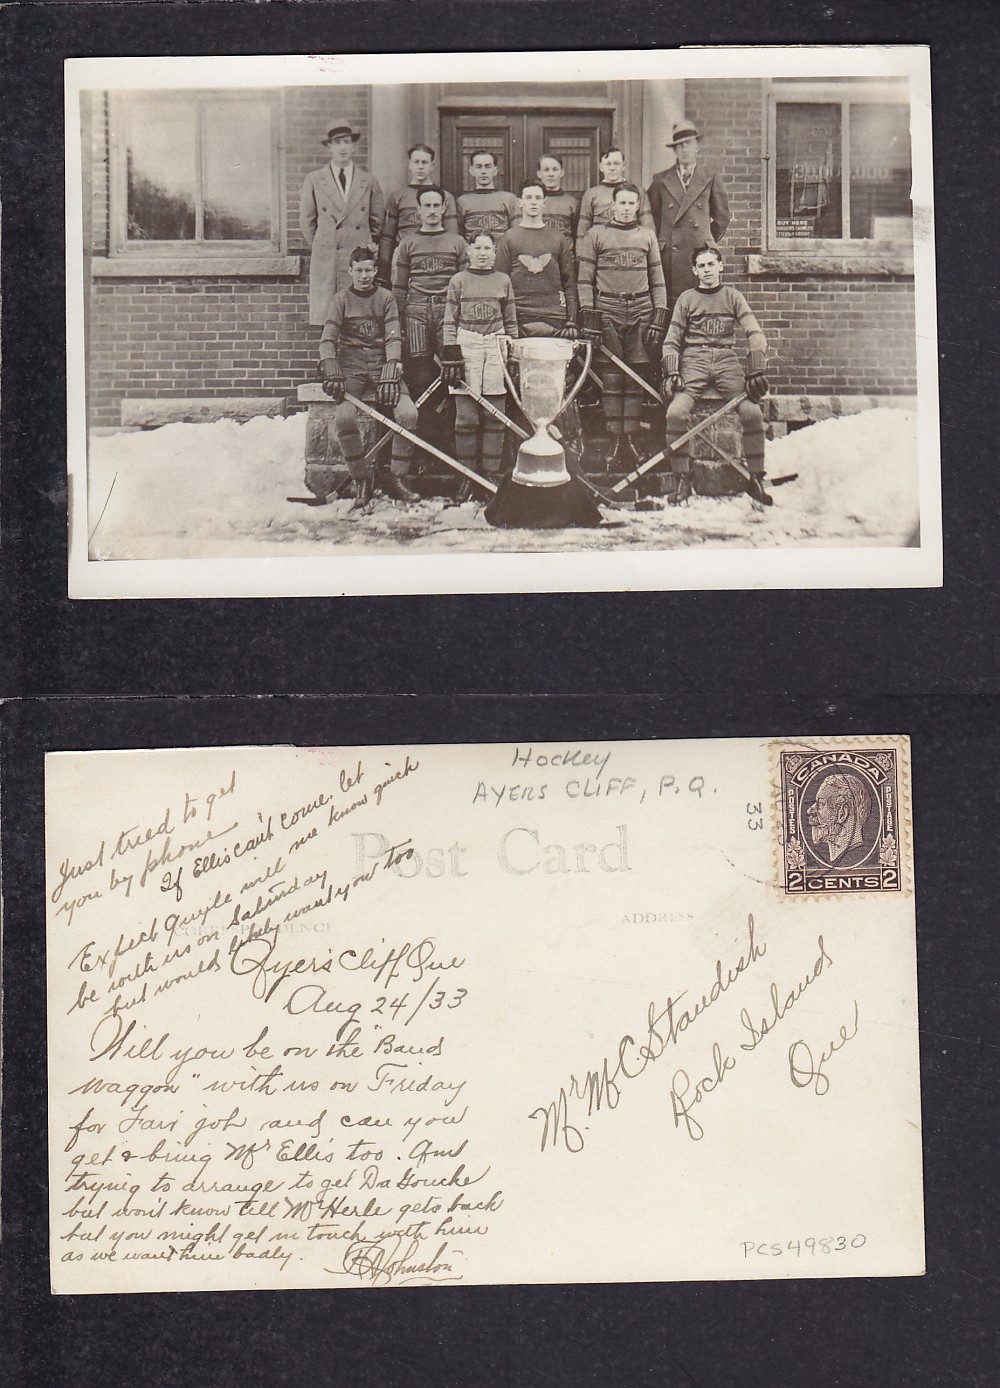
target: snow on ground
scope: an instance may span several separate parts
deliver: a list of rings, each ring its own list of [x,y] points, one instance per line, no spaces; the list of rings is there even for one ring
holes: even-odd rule
[[[308,508],[286,498],[303,494],[305,415],[195,424],[172,424],[147,432],[91,436],[89,493],[91,557],[103,559],[326,556],[333,552],[540,552],[574,549],[671,549],[698,545],[752,548],[858,545],[902,546],[911,541],[917,524],[916,416],[912,411],[881,408],[808,426],[766,446],[769,477],[799,473],[796,481],[774,488],[774,507],[756,510],[746,497],[695,498],[677,509],[658,502],[652,510],[604,507],[606,523],[595,529],[505,531],[489,527],[475,501],[456,508],[434,498],[409,507],[380,498],[367,516],[349,516],[350,499]]]

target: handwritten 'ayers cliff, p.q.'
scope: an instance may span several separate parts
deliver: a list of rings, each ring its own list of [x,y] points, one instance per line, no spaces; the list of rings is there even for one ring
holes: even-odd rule
[[[790,897],[782,890],[773,744],[731,741],[289,749],[224,748],[50,755],[46,763],[51,1275],[55,1293],[915,1274],[923,1270],[913,902],[904,891]],[[902,764],[906,740],[890,739]]]

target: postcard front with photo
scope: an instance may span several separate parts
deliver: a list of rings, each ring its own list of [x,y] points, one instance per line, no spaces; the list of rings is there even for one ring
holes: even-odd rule
[[[68,338],[71,513],[70,596],[254,596],[700,588],[930,586],[941,579],[929,62],[923,48],[862,47],[619,52],[69,60],[66,66]]]

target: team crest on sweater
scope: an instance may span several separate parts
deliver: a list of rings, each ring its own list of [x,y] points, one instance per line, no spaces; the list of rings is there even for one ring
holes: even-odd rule
[[[552,260],[551,253],[546,252],[539,256],[533,256],[523,253],[518,255],[518,260],[525,269],[530,273],[534,275],[540,274]]]

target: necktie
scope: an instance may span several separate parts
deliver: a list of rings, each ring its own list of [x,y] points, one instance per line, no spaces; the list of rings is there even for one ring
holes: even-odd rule
[[[338,177],[342,192],[346,196],[347,189],[346,172],[342,169],[338,171]]]

